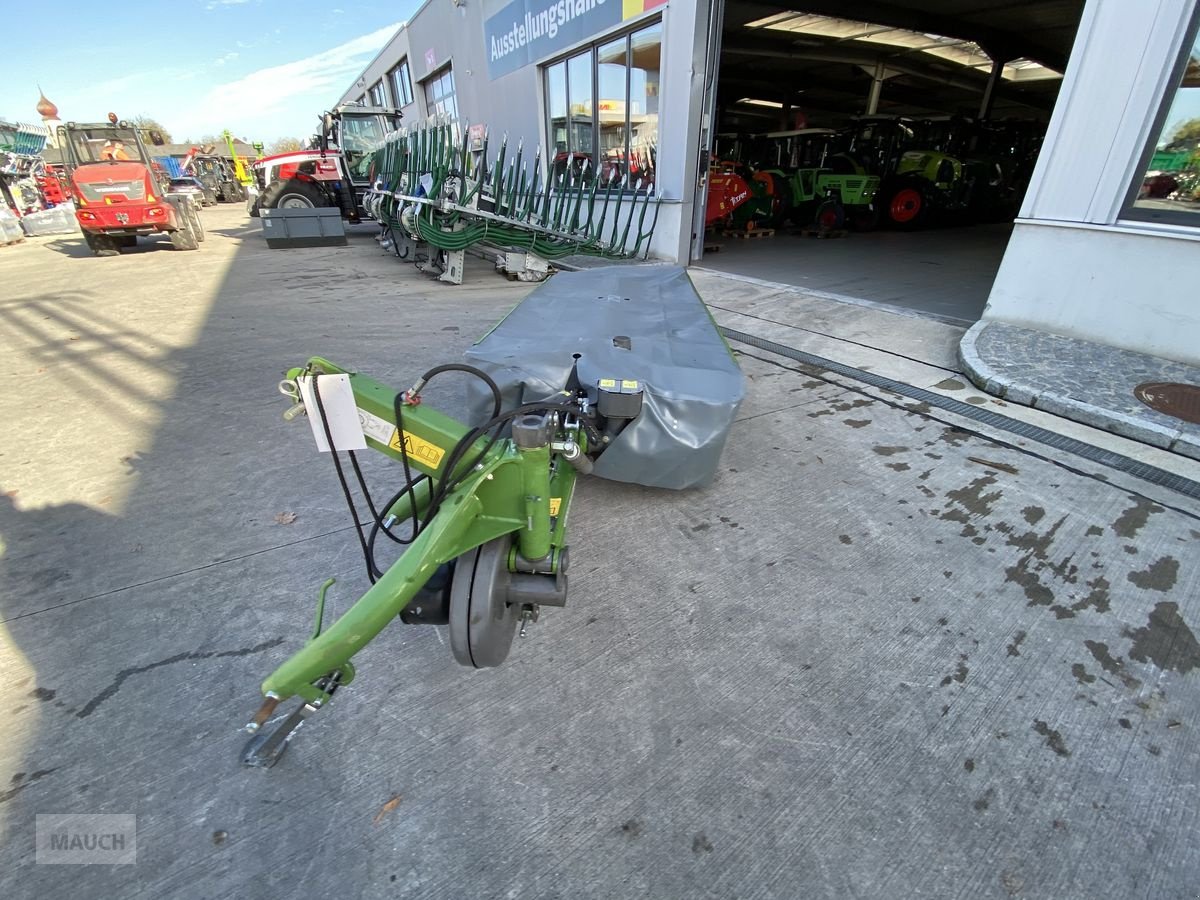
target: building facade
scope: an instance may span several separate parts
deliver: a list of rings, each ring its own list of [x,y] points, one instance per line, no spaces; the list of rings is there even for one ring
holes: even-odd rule
[[[1200,124],[1200,49],[1196,48],[1199,12],[1195,0],[1155,0],[1134,4],[1111,0],[1087,2],[1046,140],[983,317],[1200,366],[1200,307],[1193,292],[1200,281],[1200,206],[1153,198],[1149,185],[1174,132],[1191,119]]]
[[[603,175],[620,174],[633,186],[651,185],[661,204],[650,255],[667,260],[688,260],[695,206],[699,134],[691,125],[700,118],[705,47],[704,29],[697,41],[697,21],[707,21],[709,6],[688,0],[429,0],[394,37],[337,102],[376,102],[400,107],[409,123],[442,114],[487,127],[491,140],[524,141],[527,160],[538,146],[545,164],[561,168],[587,156]]]
[[[428,0],[338,100],[399,106],[410,124],[439,114],[487,126],[493,141],[504,135],[540,147],[544,158],[561,167],[585,156],[604,174],[617,173],[634,183],[651,185],[661,204],[650,256],[685,264],[702,256],[706,161],[715,137],[716,84],[725,1],[719,0]],[[1191,287],[1200,275],[1200,205],[1163,201],[1147,194],[1148,179],[1173,127],[1193,113],[1200,121],[1200,76],[1194,59],[1199,0],[1087,0],[1046,138],[983,318],[1059,333],[1200,365],[1200,307],[1191,298]],[[917,14],[922,4],[897,2],[886,6]]]

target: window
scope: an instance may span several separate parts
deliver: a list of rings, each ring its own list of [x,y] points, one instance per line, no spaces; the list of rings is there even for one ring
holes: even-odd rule
[[[590,48],[546,67],[543,71],[550,159],[557,174],[571,169],[586,180],[598,177],[605,182],[624,179],[630,188],[653,185],[658,135],[658,106],[662,31],[660,22]]]
[[[371,105],[379,107],[385,107],[388,105],[384,86],[382,80],[373,84],[369,90],[369,94]]]
[[[426,80],[424,85],[428,117],[439,116],[453,120],[457,119],[458,115],[452,71],[449,67],[439,73]]]
[[[1153,130],[1156,139],[1147,149],[1123,213],[1124,218],[1145,221],[1200,226],[1200,38],[1197,34],[1198,14],[1185,41],[1186,49],[1173,82],[1177,87],[1164,100]]]
[[[389,74],[389,78],[396,106],[401,107],[411,104],[414,98],[412,83],[407,59],[403,59]]]
[[[341,117],[337,138],[338,144],[345,157],[353,181],[358,184],[367,180],[371,152],[393,127],[385,123],[385,117],[381,115],[363,115]]]

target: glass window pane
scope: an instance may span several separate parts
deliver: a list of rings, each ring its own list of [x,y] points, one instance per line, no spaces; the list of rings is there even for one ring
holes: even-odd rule
[[[413,99],[412,88],[407,62],[403,60],[390,74],[393,95],[396,106],[405,106],[411,103]]]
[[[1177,90],[1167,98],[1170,106],[1155,144],[1154,151],[1136,189],[1138,194],[1127,211],[1128,218],[1200,226],[1200,37],[1195,37]]]
[[[548,160],[557,161],[560,156],[565,160],[567,151],[567,113],[566,68],[565,62],[559,62],[547,68],[545,87],[548,113],[547,132],[549,144]]]
[[[662,28],[660,23],[630,35],[630,46],[629,98],[630,148],[629,172],[632,184],[653,184],[658,135],[660,68]]]
[[[594,128],[593,124],[594,92],[591,51],[567,60],[568,94],[570,126],[568,130],[568,152],[572,155],[571,162],[582,170],[583,162],[594,160]]]
[[[451,119],[457,119],[457,109],[452,72],[448,70],[442,74],[435,77],[425,84],[427,112],[430,117],[439,116]]]
[[[597,105],[600,149],[600,177],[605,182],[622,178],[628,173],[629,144],[628,137],[628,39],[624,37],[618,40],[597,48],[597,72],[598,92]]]

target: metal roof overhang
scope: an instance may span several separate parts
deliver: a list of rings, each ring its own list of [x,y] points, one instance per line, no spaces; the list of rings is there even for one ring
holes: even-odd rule
[[[764,3],[757,0],[726,0],[720,78],[722,107],[729,111],[741,97],[772,100],[811,111],[844,116],[862,112],[875,67],[882,65],[888,73],[878,112],[921,116],[941,113],[970,112],[977,107],[989,77],[987,60],[1027,60],[1061,73],[1065,68],[1083,6],[1083,0],[869,0],[851,5],[833,0],[810,0],[795,4]],[[1059,78],[1027,76],[1051,74],[1025,63],[1026,69],[1008,69],[996,90],[994,116],[1046,117],[1057,95]],[[841,36],[788,31],[789,24],[807,15],[853,20],[868,26]],[[887,43],[889,29],[903,29],[930,38],[926,46],[915,40],[905,47]],[[986,53],[967,66],[944,49],[958,43],[972,52]],[[737,108],[738,116],[771,118],[769,109]],[[775,27],[762,27],[763,20],[774,20]]]

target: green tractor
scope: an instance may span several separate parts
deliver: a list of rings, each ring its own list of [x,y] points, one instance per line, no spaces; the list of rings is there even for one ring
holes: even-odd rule
[[[882,222],[897,229],[913,230],[950,215],[965,215],[977,220],[993,220],[1014,214],[1020,198],[1013,180],[1013,167],[1008,161],[989,155],[969,155],[962,150],[970,143],[970,127],[959,119],[949,123],[924,123],[897,117],[876,116],[859,119],[849,133],[845,151],[832,158],[829,165],[836,171],[849,174],[877,174],[881,181],[876,202]]]
[[[761,134],[751,139],[748,146],[756,168],[754,180],[765,186],[766,193],[773,199],[772,223],[778,225],[788,221],[803,226],[814,226],[822,230],[840,229],[848,224],[864,231],[874,226],[878,216],[872,205],[880,184],[879,177],[863,172],[840,172],[828,167],[837,133],[830,129],[809,128]]]

